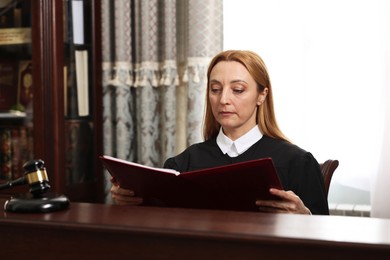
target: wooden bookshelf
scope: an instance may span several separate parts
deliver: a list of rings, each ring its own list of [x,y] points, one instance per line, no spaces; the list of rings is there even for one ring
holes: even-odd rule
[[[86,42],[84,46],[68,43],[65,35],[71,17],[65,7],[73,0],[41,0],[39,1],[13,1],[19,6],[27,2],[26,6],[21,7],[25,16],[29,19],[29,23],[24,22],[23,26],[29,25],[31,32],[31,40],[18,44],[0,44],[0,61],[9,59],[10,55],[21,60],[31,60],[32,66],[32,99],[31,106],[25,117],[12,117],[7,110],[0,119],[0,128],[26,127],[26,118],[31,119],[28,124],[32,129],[32,138],[31,157],[44,160],[51,186],[51,191],[68,196],[71,201],[101,202],[103,200],[102,167],[97,156],[102,153],[101,114],[101,71],[100,0],[84,0],[84,5]],[[87,88],[88,113],[81,115],[68,113],[67,108],[72,100],[66,95],[68,89],[76,87],[76,81],[71,81],[72,77],[63,72],[73,63],[69,58],[69,51],[82,48],[88,53],[82,74],[88,76],[84,84]],[[24,188],[14,190],[0,191],[0,196],[7,196],[16,192],[24,191]]]

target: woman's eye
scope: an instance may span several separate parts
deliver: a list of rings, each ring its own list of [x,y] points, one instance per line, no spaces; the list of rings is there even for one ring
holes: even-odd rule
[[[222,90],[220,88],[216,87],[211,87],[210,89],[211,93],[215,93],[215,94],[220,92]]]
[[[233,92],[237,94],[240,94],[244,92],[244,89],[233,89]]]

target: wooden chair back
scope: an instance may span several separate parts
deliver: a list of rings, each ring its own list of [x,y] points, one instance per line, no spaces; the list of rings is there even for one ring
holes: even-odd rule
[[[332,179],[332,177],[336,169],[339,165],[339,161],[338,160],[334,160],[328,159],[330,160],[326,160],[324,163],[320,163],[320,167],[324,180],[326,192],[327,196],[328,195],[331,181]]]

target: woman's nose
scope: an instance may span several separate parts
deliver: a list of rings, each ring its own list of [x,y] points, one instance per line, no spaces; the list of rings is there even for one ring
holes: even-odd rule
[[[230,102],[230,94],[228,90],[224,89],[221,94],[220,104],[221,103],[222,104],[229,104]]]

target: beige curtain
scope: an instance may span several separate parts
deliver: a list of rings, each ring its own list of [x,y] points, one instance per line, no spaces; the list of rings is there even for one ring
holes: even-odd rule
[[[389,102],[390,96],[390,18],[388,14],[390,13],[390,1],[384,1],[382,7],[384,18],[383,17],[384,24],[383,28],[384,42],[384,54],[383,61],[385,66],[384,73],[384,86],[381,93],[383,106],[383,129],[381,133],[377,129],[373,129],[374,135],[382,136],[381,143],[381,153],[378,162],[379,167],[378,172],[373,181],[371,192],[371,217],[380,218],[390,218],[390,203],[389,205],[390,191],[389,187],[390,181],[390,106]]]
[[[161,167],[166,158],[175,155],[189,145],[202,140],[201,131],[206,80],[205,74],[211,57],[222,50],[222,0],[205,1],[201,0],[103,0],[102,5],[103,75],[103,110],[104,154],[148,165]],[[107,181],[107,190],[111,187]]]

